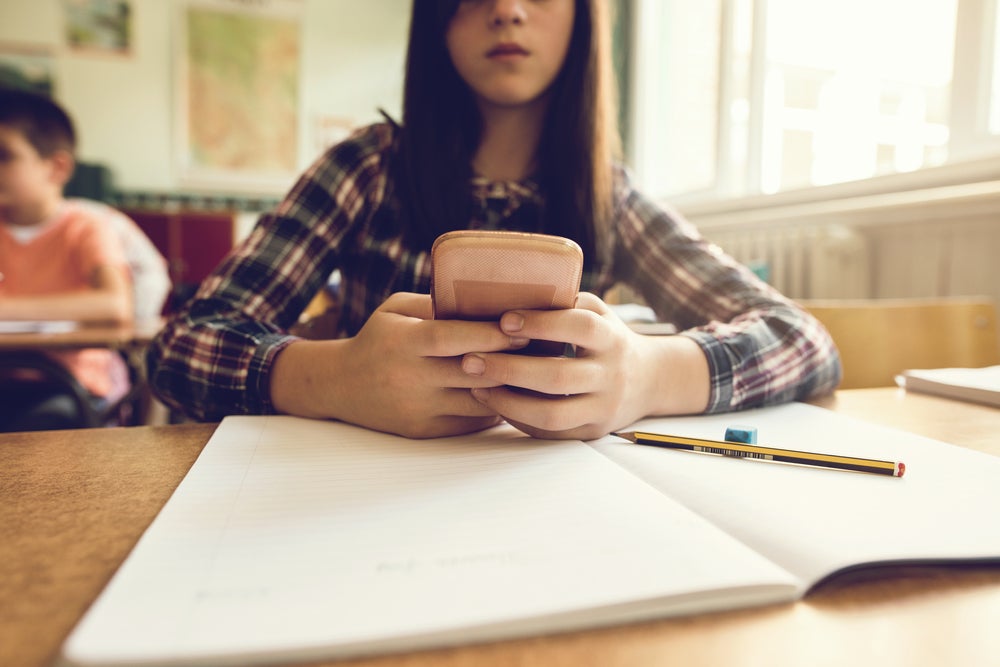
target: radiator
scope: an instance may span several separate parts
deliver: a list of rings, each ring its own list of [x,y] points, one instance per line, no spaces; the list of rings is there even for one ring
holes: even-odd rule
[[[789,297],[799,299],[834,298],[865,298],[872,295],[872,282],[869,245],[865,237],[850,228],[837,225],[813,226],[788,226],[746,227],[722,229],[702,229],[704,235],[733,257],[753,270],[765,280]]]

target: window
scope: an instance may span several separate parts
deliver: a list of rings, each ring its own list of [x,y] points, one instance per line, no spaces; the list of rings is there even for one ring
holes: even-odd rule
[[[637,173],[646,185],[653,183],[669,183],[680,192],[710,188],[716,179],[716,165],[720,79],[719,75],[721,38],[719,25],[723,0],[696,0],[686,2],[650,2],[638,7],[636,24],[638,51],[632,61],[635,67],[631,81],[638,83],[642,92],[637,107],[640,142],[632,142],[629,147]]]
[[[1000,136],[1000,13],[994,4],[993,9],[992,43],[989,45],[992,52],[992,72],[990,88],[990,122],[989,126],[991,134]]]
[[[989,153],[1000,154],[1000,16],[994,0],[805,0],[633,0],[633,69],[628,141],[629,155],[639,186],[654,195],[691,200],[763,194],[871,178],[882,174],[908,172]]]

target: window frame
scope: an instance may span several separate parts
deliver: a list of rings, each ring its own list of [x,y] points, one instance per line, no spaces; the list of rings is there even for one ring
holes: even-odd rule
[[[766,76],[766,50],[755,46],[766,43],[767,0],[753,0],[749,93],[750,102],[745,174],[738,175],[731,152],[733,127],[727,117],[736,85],[729,65],[735,49],[734,17],[738,0],[721,0],[715,168],[715,181],[709,188],[670,194],[670,202],[683,209],[715,211],[756,203],[803,202],[818,198],[849,197],[893,190],[908,190],[944,184],[993,180],[1000,171],[1000,133],[990,132],[991,90],[995,79],[999,79],[994,51],[1000,48],[996,42],[999,0],[957,0],[956,30],[949,112],[948,160],[944,165],[828,185],[782,190],[772,195],[763,195],[764,103]],[[654,69],[649,63],[657,41],[657,30],[650,19],[661,0],[625,0],[630,2],[629,78],[625,145],[627,159],[640,170],[648,158],[648,143],[641,140],[656,117],[653,101],[644,99],[645,82]],[[649,193],[657,198],[664,194],[653,191]]]

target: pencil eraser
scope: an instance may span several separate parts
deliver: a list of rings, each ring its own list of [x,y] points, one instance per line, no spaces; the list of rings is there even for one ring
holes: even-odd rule
[[[756,427],[740,426],[733,426],[726,429],[724,440],[728,442],[733,442],[747,444],[757,444],[757,431]]]

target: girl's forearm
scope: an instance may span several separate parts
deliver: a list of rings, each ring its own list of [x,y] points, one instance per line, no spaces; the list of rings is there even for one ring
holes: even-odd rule
[[[708,407],[710,386],[708,362],[702,349],[694,340],[684,336],[642,336],[646,350],[644,356],[650,363],[644,365],[646,377],[645,382],[649,390],[646,395],[651,399],[645,415],[660,416],[683,414],[700,414]]]
[[[347,339],[317,341],[301,340],[288,345],[277,357],[271,370],[270,391],[272,405],[279,413],[312,418],[338,418],[336,406],[342,403],[340,394],[350,382],[339,369],[339,361],[344,353]]]

